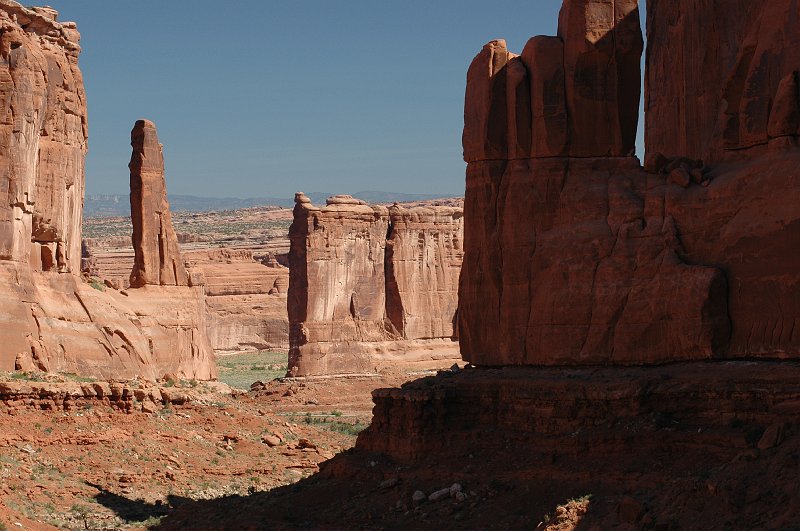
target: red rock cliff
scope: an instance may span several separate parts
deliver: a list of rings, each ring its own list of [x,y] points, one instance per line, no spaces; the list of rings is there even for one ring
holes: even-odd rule
[[[478,365],[647,363],[686,359],[751,356],[782,357],[800,355],[800,336],[795,332],[800,314],[800,255],[791,251],[800,237],[800,210],[786,198],[800,192],[797,168],[800,156],[789,141],[779,143],[781,151],[770,154],[754,153],[746,164],[709,166],[692,158],[700,151],[664,150],[674,157],[648,157],[648,174],[630,154],[635,133],[640,38],[636,2],[594,2],[566,0],[560,16],[559,38],[533,37],[518,62],[500,41],[493,41],[475,58],[468,74],[465,109],[464,152],[468,163],[465,208],[465,255],[460,288],[459,333],[463,358]],[[672,41],[656,32],[672,27],[668,15],[678,3],[653,2],[648,70],[648,111],[660,117],[676,99],[662,97],[675,91],[684,75],[663,75],[676,66],[668,49]],[[782,95],[773,109],[775,134],[792,128],[795,104],[794,78],[783,76],[792,53],[786,53],[775,88],[755,73],[746,75],[748,87]],[[671,141],[683,134],[664,121],[648,116],[648,149],[652,138]],[[743,33],[732,27],[714,41],[728,46]],[[679,10],[678,20],[699,31],[689,10]],[[746,112],[738,123],[751,123]],[[532,149],[526,147],[529,130]],[[559,46],[565,50],[559,63]],[[737,108],[756,109],[744,103]]]
[[[461,209],[449,207],[411,208],[374,206],[348,196],[333,196],[323,208],[313,206],[305,195],[297,194],[293,221],[290,231],[290,277],[288,299],[290,330],[289,371],[296,375],[372,372],[383,362],[412,362],[424,358],[457,358],[456,344],[452,341],[454,316],[457,303],[456,287],[461,258]]]
[[[800,29],[797,3],[793,0],[727,0],[721,3],[708,0],[648,0],[648,44],[646,112],[646,141],[648,153],[660,152],[670,157],[685,156],[710,162],[743,155],[742,150],[761,150],[771,141],[796,143],[798,122],[797,70],[800,66]]]
[[[57,21],[57,12],[49,8],[25,8],[12,0],[0,0],[0,200],[0,352],[0,370],[29,369],[73,372],[103,377],[133,377],[158,378],[168,371],[187,378],[209,379],[217,372],[204,344],[201,288],[175,293],[158,293],[158,289],[123,295],[115,291],[95,289],[79,278],[84,177],[84,160],[87,144],[87,124],[85,94],[78,64],[79,34],[74,23]]]
[[[28,263],[38,270],[65,270],[79,269],[82,207],[84,180],[84,158],[87,148],[87,128],[85,94],[81,74],[78,68],[79,34],[74,23],[55,22],[56,11],[47,9],[27,9],[15,2],[4,0],[0,5],[0,139],[0,197],[0,259]]]

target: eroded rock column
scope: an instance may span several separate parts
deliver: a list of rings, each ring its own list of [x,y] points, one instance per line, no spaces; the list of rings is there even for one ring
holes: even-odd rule
[[[130,185],[131,215],[133,227],[132,239],[135,256],[135,261],[130,280],[130,285],[137,288],[146,285],[168,285],[185,286],[189,285],[187,272],[181,257],[175,232],[172,223],[165,182],[162,146],[159,142],[155,124],[148,120],[138,120],[131,133],[132,157],[129,165],[130,171]]]

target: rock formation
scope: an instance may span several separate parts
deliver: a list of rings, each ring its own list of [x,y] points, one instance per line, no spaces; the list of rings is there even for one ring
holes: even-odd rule
[[[133,244],[135,255],[134,266],[130,276],[130,285],[137,288],[146,285],[166,285],[185,286],[189,285],[187,272],[182,261],[170,214],[165,182],[162,146],[158,140],[155,124],[148,120],[138,120],[131,133],[131,143],[133,150],[130,163],[130,188],[131,216],[133,227]]]
[[[764,153],[771,140],[794,145],[797,134],[797,72],[800,67],[800,33],[797,22],[797,4],[792,0],[728,0],[720,9],[705,0],[677,0],[673,2],[652,0],[648,5],[648,35],[647,96],[645,100],[647,153],[661,153],[669,157],[689,157],[713,163],[748,150],[747,158]]]
[[[712,39],[693,10],[704,2],[653,2],[650,18],[647,107],[648,113],[648,173],[631,157],[638,102],[638,55],[641,49],[636,1],[600,2],[566,0],[559,21],[559,39],[535,36],[525,47],[522,70],[500,40],[491,42],[477,55],[468,75],[465,111],[464,149],[467,171],[465,253],[460,292],[459,333],[463,358],[475,364],[625,364],[726,357],[783,357],[800,355],[800,337],[795,330],[800,311],[800,255],[788,252],[800,236],[800,211],[786,198],[799,191],[798,151],[786,150],[736,166],[709,166],[696,158],[703,150],[683,150],[681,142],[713,150],[714,123],[676,129],[671,111],[682,113],[702,99],[690,92],[676,94],[686,76],[690,86],[733,95],[734,72],[722,71],[716,61],[741,52],[711,56],[712,71],[671,59],[672,38],[688,52],[679,31]],[[797,123],[796,63],[788,50],[781,60],[764,51],[764,61],[781,65],[763,80],[755,70],[744,77],[749,91],[762,85],[765,93],[778,95],[772,109],[771,135],[787,135]],[[762,106],[742,102],[727,105],[726,130],[733,120],[749,128],[767,115]],[[777,18],[776,3],[749,22],[757,27]],[[745,33],[738,29],[713,39],[726,46]],[[768,142],[766,119],[757,143]],[[741,158],[743,144],[726,147]],[[723,18],[745,18],[746,8]],[[563,64],[557,62],[559,43],[564,45]],[[795,28],[781,28],[788,43]],[[771,35],[760,42],[775,43],[781,40]],[[704,112],[687,112],[700,121]],[[705,84],[715,71],[721,76]]]
[[[290,330],[289,370],[292,375],[335,374],[373,371],[380,362],[394,358],[400,363],[431,359],[457,357],[453,325],[456,307],[456,292],[462,252],[462,209],[451,207],[410,208],[374,206],[348,196],[329,197],[326,207],[315,207],[304,194],[298,192],[290,234],[290,277],[288,299]]]
[[[80,265],[80,218],[83,194],[84,157],[87,147],[86,100],[81,74],[78,68],[79,34],[74,23],[57,23],[53,9],[29,10],[10,0],[4,0],[0,5],[0,105],[3,117],[0,121],[0,176],[4,200],[0,204],[0,260],[30,264],[36,269],[68,271]]]
[[[192,286],[204,284],[208,340],[215,353],[225,354],[235,352],[262,350],[288,351],[289,341],[287,308],[289,228],[293,211],[274,207],[255,207],[229,211],[204,213],[192,212],[174,212],[171,216],[181,254]],[[130,220],[119,218],[90,218],[85,221],[84,233],[93,237],[84,239],[87,255],[82,262],[96,283],[118,290],[130,288],[130,274],[134,264],[134,251],[131,237],[108,235],[133,231]]]
[[[97,289],[80,280],[82,211],[84,187],[84,159],[87,143],[86,99],[78,63],[80,37],[74,23],[57,21],[57,12],[49,8],[26,8],[11,0],[0,0],[0,171],[0,341],[0,370],[29,369],[76,372],[95,376],[160,378],[166,371],[188,378],[208,379],[216,375],[214,364],[205,345],[200,288],[173,293],[159,292],[160,288],[125,294]]]
[[[796,0],[648,0],[647,110],[647,153],[644,168],[630,155],[638,49],[636,2],[624,0],[564,0],[557,37],[533,37],[519,60],[498,40],[485,46],[468,70],[463,151],[468,163],[464,215],[464,257],[459,290],[458,331],[462,354],[471,366],[374,392],[373,423],[358,438],[356,449],[325,467],[326,479],[380,483],[390,476],[409,506],[424,503],[425,514],[458,515],[463,528],[528,527],[548,504],[591,492],[590,507],[575,520],[544,517],[540,528],[677,528],[698,526],[764,528],[796,526],[799,500],[791,473],[800,438],[793,430],[798,410],[800,331],[800,151],[797,145],[800,11]],[[454,504],[443,511],[411,492],[439,488],[446,476],[478,493],[487,476],[493,478],[475,513]],[[497,508],[540,503],[517,520],[484,504],[501,491]],[[378,491],[364,501],[364,522],[377,516],[370,510],[384,500]],[[758,477],[781,477],[766,503]],[[316,481],[304,495],[324,499],[326,482]],[[364,462],[375,463],[376,475],[366,476]],[[402,521],[407,528],[428,521]]]
[[[504,39],[489,42],[475,58],[468,71],[463,136],[464,158],[468,162],[554,157],[615,157],[631,155],[634,151],[641,80],[640,58],[643,45],[636,0],[615,0],[603,2],[583,0],[565,3],[559,18],[558,37],[535,37],[528,41],[521,56],[508,52]]]
[[[279,263],[273,258],[255,261],[252,251],[220,248],[194,251],[185,254],[191,273],[200,272],[205,279],[205,294],[209,339],[214,352],[225,353],[249,350],[274,350],[287,351],[289,346],[289,326],[287,312],[287,295],[289,280],[289,269]]]

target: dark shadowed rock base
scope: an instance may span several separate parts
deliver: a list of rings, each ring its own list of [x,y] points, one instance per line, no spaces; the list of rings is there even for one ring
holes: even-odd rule
[[[471,369],[410,382],[401,389],[376,390],[373,425],[360,435],[356,449],[327,461],[319,475],[274,493],[193,503],[182,507],[164,521],[163,529],[194,527],[238,529],[437,529],[533,529],[547,516],[571,517],[557,506],[579,499],[587,513],[577,522],[579,530],[594,526],[650,529],[792,527],[800,508],[795,478],[800,454],[800,435],[795,424],[800,408],[800,364],[793,362],[734,362],[681,364],[642,368],[567,369],[559,368]],[[416,489],[427,495],[458,482],[468,496],[461,501],[449,495],[440,501],[411,502]]]

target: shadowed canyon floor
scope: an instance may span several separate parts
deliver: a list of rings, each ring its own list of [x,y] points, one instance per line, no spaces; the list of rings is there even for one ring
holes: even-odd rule
[[[293,485],[246,496],[233,496],[186,504],[161,521],[162,529],[202,528],[215,529],[679,529],[793,528],[798,510],[795,477],[800,461],[800,438],[795,421],[800,410],[800,363],[748,361],[672,365],[629,369],[590,368],[468,369],[415,380],[398,389],[377,390],[374,423],[359,436],[357,447],[321,464],[321,472]]]

